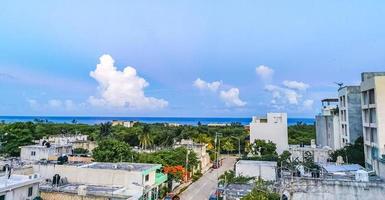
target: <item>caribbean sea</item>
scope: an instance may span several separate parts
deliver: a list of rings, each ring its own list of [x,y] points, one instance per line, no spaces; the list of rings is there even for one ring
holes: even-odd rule
[[[145,123],[175,123],[185,125],[197,125],[199,121],[201,124],[220,123],[239,123],[243,125],[247,125],[251,122],[251,118],[226,118],[186,117],[102,117],[64,116],[0,116],[0,121],[6,123],[35,121],[36,119],[41,120],[47,121],[55,123],[73,123],[73,122],[85,124],[97,124],[106,122],[114,120],[133,121],[137,121]],[[301,122],[305,124],[311,125],[315,123],[315,119],[311,118],[288,118],[288,125],[294,125]]]

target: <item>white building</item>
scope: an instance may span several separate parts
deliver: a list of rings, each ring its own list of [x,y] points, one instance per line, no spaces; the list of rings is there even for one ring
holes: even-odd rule
[[[288,136],[287,117],[287,113],[267,113],[267,117],[253,117],[250,126],[250,143],[252,143],[258,139],[262,140],[271,141],[277,145],[277,153],[280,154],[285,150],[288,150],[289,145],[288,144]]]
[[[362,99],[362,112],[363,128],[365,160],[366,166],[367,168],[372,169],[381,177],[385,178],[385,72],[380,73],[362,73],[361,77],[362,79],[361,85]]]
[[[34,171],[39,173],[46,179],[52,179],[55,174],[59,175],[71,184],[107,187],[111,187],[118,186],[123,187],[126,192],[125,194],[136,198],[133,199],[158,199],[157,195],[161,185],[167,180],[167,176],[165,174],[156,172],[162,167],[158,164],[125,163],[96,163],[73,165],[36,164],[33,165]]]
[[[40,140],[39,143],[41,143],[44,141],[50,142],[52,144],[69,144],[78,141],[88,141],[88,135],[78,134],[63,134],[59,135],[54,135],[46,137]]]
[[[316,116],[316,144],[322,148],[326,146],[331,148],[334,150],[340,149],[342,146],[342,141],[340,131],[340,124],[339,113],[337,104],[340,100],[332,98],[330,99],[322,99],[322,109],[320,114]]]
[[[129,128],[133,127],[137,122],[135,121],[125,121],[117,120],[113,120],[112,122],[112,126],[116,126],[118,125],[123,126]]]
[[[357,139],[363,135],[362,124],[361,98],[361,91],[360,86],[344,86],[338,90],[339,100],[339,112],[340,122],[341,144],[342,148],[348,144],[353,144]]]
[[[39,184],[42,179],[37,174],[33,174],[28,176],[22,175],[16,175],[12,174],[8,179],[8,176],[4,176],[0,177],[0,199],[3,200],[31,200],[39,196]]]
[[[270,181],[276,181],[277,162],[268,161],[264,161],[244,160],[240,160],[236,163],[235,168],[236,176],[242,176],[249,177],[262,178],[263,180]]]
[[[330,155],[332,151],[329,147],[318,148],[314,146],[304,146],[302,147],[298,145],[290,145],[289,150],[289,151],[291,154],[291,160],[297,160],[302,162],[306,156],[311,156],[313,159],[315,163],[327,163],[330,158]]]
[[[50,160],[57,160],[58,157],[64,155],[72,154],[72,145],[70,144],[57,145],[57,144],[44,145],[42,144],[35,144],[37,145],[20,146],[21,150],[20,157],[22,161],[29,161]]]

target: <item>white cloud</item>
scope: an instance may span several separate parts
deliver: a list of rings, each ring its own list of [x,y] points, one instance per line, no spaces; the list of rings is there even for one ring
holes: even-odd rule
[[[62,102],[60,100],[54,99],[52,99],[48,101],[48,105],[51,107],[55,108],[56,107],[61,107],[62,106]]]
[[[311,109],[313,107],[314,101],[315,100],[308,99],[303,102],[303,106],[307,109]]]
[[[197,79],[193,82],[193,86],[195,86],[197,88],[202,90],[207,89],[215,92],[216,91],[218,90],[221,85],[221,82],[217,81],[212,82],[210,83],[203,80],[199,78]]]
[[[274,85],[267,85],[266,87],[265,85],[265,90],[271,93],[274,101],[272,102],[277,103],[279,102],[293,104],[297,105],[298,104],[300,99],[303,96],[294,90],[281,87]]]
[[[266,80],[271,79],[274,73],[274,70],[269,67],[264,65],[259,65],[261,66],[256,67],[256,71],[257,75],[259,75],[262,79]]]
[[[144,88],[150,84],[144,79],[137,75],[136,69],[128,66],[123,71],[119,71],[114,65],[114,59],[109,55],[104,55],[100,57],[100,63],[97,65],[95,70],[90,72],[90,76],[96,80],[99,83],[100,97],[90,96],[88,101],[91,105],[98,106],[103,106],[126,107],[134,109],[149,109],[162,108],[167,107],[168,103],[165,99],[160,99],[145,96],[144,92]]]
[[[307,84],[303,82],[294,81],[290,81],[286,80],[284,82],[283,80],[283,85],[288,88],[297,90],[301,90],[303,91],[309,88],[310,86]]]
[[[232,106],[241,107],[246,105],[246,102],[242,101],[239,96],[239,89],[237,88],[232,88],[226,91],[221,91],[220,94],[220,98],[224,101],[226,105],[230,107]]]

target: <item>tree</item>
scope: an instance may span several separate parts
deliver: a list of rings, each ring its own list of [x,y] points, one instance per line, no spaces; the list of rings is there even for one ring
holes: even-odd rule
[[[82,148],[75,148],[73,151],[74,154],[87,154],[90,152],[86,149]]]
[[[232,170],[228,170],[230,171],[227,171],[218,178],[220,184],[245,184],[250,182],[250,181],[254,179],[251,177],[240,176],[236,176],[235,172]]]
[[[93,150],[93,158],[98,162],[132,162],[135,155],[134,154],[131,150],[130,146],[124,142],[113,139],[108,139],[100,142],[97,147]]]
[[[331,155],[331,157],[334,162],[336,161],[338,156],[340,156],[345,160],[343,161],[347,163],[351,163],[360,164],[361,166],[365,166],[365,162],[364,149],[363,137],[362,136],[358,138],[357,139],[353,145],[348,145],[341,149],[334,151]]]
[[[139,143],[143,150],[144,148],[145,150],[153,144],[153,140],[151,136],[150,129],[151,128],[147,125],[144,125],[142,129],[139,133],[138,137]]]
[[[112,127],[112,123],[111,122],[107,122],[105,123],[101,123],[100,126],[100,134],[99,134],[101,138],[107,137],[110,136]]]
[[[230,151],[234,151],[235,150],[235,146],[234,145],[230,139],[231,138],[227,138],[223,144],[222,147],[223,150],[227,151],[228,155]]]
[[[265,140],[260,140],[258,139],[254,141],[252,148],[254,150],[254,154],[262,156],[267,155],[277,155],[276,150],[276,144],[271,141],[266,142]]]
[[[280,198],[279,194],[272,191],[269,187],[270,183],[265,181],[261,179],[257,179],[259,180],[255,183],[255,186],[251,192],[242,198],[240,199],[243,200],[279,200]]]

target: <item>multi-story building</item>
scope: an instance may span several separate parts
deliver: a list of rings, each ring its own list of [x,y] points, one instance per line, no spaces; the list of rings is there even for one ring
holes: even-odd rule
[[[321,147],[327,146],[334,150],[341,148],[341,141],[340,126],[338,106],[337,104],[339,100],[334,98],[328,99],[322,99],[322,109],[320,114],[316,116],[316,144]]]
[[[341,144],[342,147],[348,144],[353,144],[357,139],[363,135],[362,126],[362,122],[361,99],[361,91],[360,86],[346,86],[338,89],[339,101],[339,112],[340,122]]]
[[[76,196],[97,195],[103,196],[103,188],[110,188],[111,194],[115,191],[116,195],[120,190],[120,195],[130,196],[130,199],[141,199],[143,200],[158,199],[158,195],[161,185],[167,180],[167,176],[159,171],[162,165],[156,164],[128,163],[100,163],[96,162],[88,164],[62,165],[58,165],[47,163],[38,163],[33,165],[34,171],[40,173],[43,178],[53,181],[56,174],[60,176],[60,180],[66,180],[59,183],[61,190],[54,191],[54,193],[48,188],[44,190],[45,196],[49,199],[54,199],[59,196],[64,196],[57,193],[65,193],[69,186],[72,184],[74,189],[69,193],[71,193]],[[93,189],[101,190],[101,192],[91,190]],[[76,192],[82,190],[80,194]]]
[[[287,113],[267,113],[267,117],[253,117],[250,126],[250,143],[252,143],[258,139],[262,140],[271,141],[277,145],[277,153],[280,154],[285,150],[288,150],[289,145],[288,144],[288,136],[287,117]]]
[[[263,180],[270,181],[274,181],[276,180],[277,162],[270,161],[266,161],[246,160],[239,160],[235,165],[235,170],[236,176],[252,177],[257,178],[262,178]]]
[[[362,103],[362,112],[363,128],[364,144],[365,162],[367,168],[372,169],[381,177],[385,177],[385,72],[378,73],[372,72],[366,72],[361,75],[362,83],[361,81]]]
[[[9,176],[7,174],[4,176],[0,177],[0,200],[32,200],[37,197],[39,196],[39,184],[42,179],[40,178],[38,174],[32,174],[28,176],[24,175],[17,175],[13,174]]]

